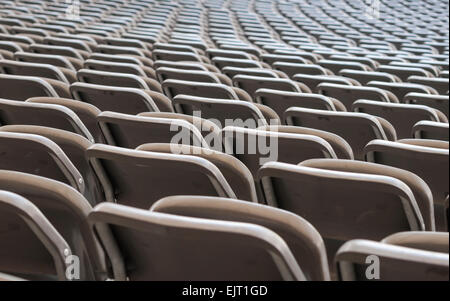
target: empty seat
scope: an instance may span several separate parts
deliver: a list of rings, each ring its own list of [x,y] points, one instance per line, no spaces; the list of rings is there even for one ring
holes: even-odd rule
[[[19,52],[15,52],[14,55],[14,59],[18,61],[34,63],[46,64],[50,64],[54,66],[65,68],[75,71],[81,68],[83,64],[82,60],[70,57],[60,56],[62,55],[41,54],[37,53]]]
[[[414,93],[409,93],[405,95],[403,100],[405,103],[425,105],[436,109],[442,112],[449,118],[449,96],[441,95],[434,95],[422,93],[416,93],[412,92]]]
[[[194,96],[210,98],[226,99],[230,99],[239,100],[238,96],[233,88],[222,84],[204,83],[188,81],[182,81],[178,80],[168,79],[163,82],[162,86],[166,95],[172,98],[180,94]]]
[[[386,244],[378,242],[363,240],[355,240],[347,243],[341,247],[336,256],[336,260],[339,272],[339,279],[347,281],[364,281],[371,280],[394,281],[448,281],[449,276],[448,257],[448,253],[444,253],[413,249],[405,247]],[[379,272],[370,277],[377,277],[374,279],[368,279],[366,272],[373,261],[366,262],[370,256],[375,256],[379,261]]]
[[[125,271],[121,277],[114,277],[118,280],[128,279],[137,281],[148,280],[273,280],[304,280],[305,277],[284,240],[278,235],[264,227],[243,223],[199,219],[166,214],[126,207],[115,204],[101,204],[90,214],[89,219],[96,227],[106,225],[111,229],[120,248],[121,257],[125,262],[114,261],[113,269]],[[177,251],[184,250],[189,256],[179,256]],[[174,243],[178,246],[174,251]],[[150,247],[157,245],[157,248]]]
[[[435,206],[436,225],[438,230],[444,229],[445,218],[443,216],[443,204],[445,199],[449,193],[449,180],[448,182],[449,167],[448,163],[449,157],[449,142],[433,140],[405,139],[395,142],[375,140],[369,143],[365,149],[366,157],[368,161],[404,169],[409,171],[421,177],[429,186],[433,194]]]
[[[373,87],[368,87],[352,86],[335,84],[327,83],[322,83],[317,87],[320,94],[337,99],[344,104],[348,111],[351,111],[351,108],[354,102],[360,99],[364,99],[377,101],[388,102],[398,102],[395,98],[391,97],[387,92],[381,89]]]
[[[92,135],[77,115],[70,109],[61,105],[59,105],[44,103],[22,102],[2,99],[0,99],[0,125],[34,125],[50,127],[61,129],[81,135],[91,141],[94,141]]]
[[[59,81],[68,84],[72,83],[76,81],[76,76],[74,71],[69,69],[63,68],[59,68],[49,64],[42,64],[22,62],[14,61],[0,60],[0,70],[5,74],[17,75],[28,76],[33,76],[51,79]]]
[[[72,251],[72,254],[77,256],[80,260],[80,280],[105,280],[108,276],[104,252],[90,227],[87,221],[88,214],[91,212],[92,208],[86,199],[78,192],[72,188],[62,183],[48,179],[33,175],[10,171],[0,171],[0,189],[15,193],[25,198],[40,210],[56,230],[67,243]],[[103,235],[109,236],[107,232],[101,229]],[[109,251],[109,245],[105,246]]]
[[[430,230],[434,228],[431,199],[427,197],[425,187],[408,185],[408,183],[414,184],[421,179],[409,173],[403,173],[398,169],[391,170],[362,162],[343,160],[308,160],[299,165],[294,165],[277,162],[270,162],[265,164],[258,173],[258,179],[262,181],[265,195],[270,205],[292,212],[304,218],[313,224],[324,238],[329,256],[333,258],[336,248],[344,242],[356,238],[380,240],[390,234],[405,231],[421,231],[425,230],[423,214],[427,219],[427,224]],[[411,187],[416,190],[417,194],[412,194]],[[422,198],[417,200],[414,195],[418,195]],[[403,175],[399,181],[399,175]]]
[[[0,222],[3,229],[0,242],[0,270],[4,272],[24,275],[26,277],[41,279],[66,280],[66,268],[65,257],[71,255],[71,251],[69,246],[44,215],[40,212],[38,208],[29,201],[18,195],[10,192],[0,191]],[[13,229],[10,225],[16,225]]]
[[[447,117],[441,112],[435,109],[421,105],[416,105],[392,103],[388,103],[365,100],[358,100],[353,105],[353,110],[359,112],[381,117],[387,120],[395,127],[398,139],[408,138],[412,138],[412,127],[418,122],[424,120],[439,122],[448,123]]]
[[[423,85],[428,86],[436,90],[440,95],[444,95],[449,93],[449,81],[448,79],[440,78],[433,78],[417,76],[412,76],[408,78],[408,82],[419,84]]]
[[[364,148],[370,140],[379,139],[393,141],[397,140],[395,130],[390,123],[380,117],[377,117],[362,113],[325,111],[321,110],[316,110],[296,107],[292,107],[285,112],[284,119],[287,125],[291,125],[312,128],[334,133],[345,139],[351,145],[356,160],[364,160]]]
[[[193,145],[208,148],[208,145],[202,136],[200,130],[190,123],[184,120],[176,119],[152,117],[148,116],[137,116],[111,112],[103,112],[97,117],[104,136],[110,145],[133,149],[145,143],[168,143]]]
[[[416,249],[446,253],[450,252],[449,251],[449,233],[439,232],[425,232],[421,231],[413,232],[402,232],[391,235],[383,239],[382,242],[387,244],[394,245]]]
[[[0,98],[24,101],[29,98],[38,96],[45,97],[45,96],[52,97],[70,97],[70,93],[67,93],[66,88],[63,83],[53,82],[54,84],[59,86],[65,93],[58,93],[53,85],[47,81],[43,79],[38,77],[24,76],[12,75],[0,74]]]
[[[295,82],[288,79],[259,77],[243,75],[236,75],[233,79],[233,84],[238,87],[246,91],[251,96],[255,99],[255,92],[259,89],[264,88],[269,89],[273,89],[283,91],[298,92],[311,93],[310,89],[304,85]]]
[[[267,106],[271,108],[281,117],[283,116],[285,111],[291,107],[300,107],[323,110],[336,111],[346,111],[345,106],[338,100],[317,94],[292,92],[267,89],[258,89],[255,94],[255,100],[256,102]]]
[[[326,253],[323,241],[318,232],[305,220],[300,217],[289,212],[266,206],[235,200],[219,198],[205,197],[177,196],[179,197],[169,197],[161,200],[154,204],[151,210],[157,212],[189,217],[210,219],[249,223],[256,224],[267,228],[280,235],[288,245],[302,270],[308,280],[319,281],[323,281],[330,280],[327,261]]]
[[[429,121],[418,121],[413,127],[412,134],[413,138],[420,139],[425,139],[438,140],[449,141],[449,124],[445,123]]]
[[[205,159],[189,156],[139,151],[104,145],[97,144],[88,149],[87,156],[90,160],[98,160],[101,164],[106,173],[107,177],[99,178],[104,188],[107,201],[147,209],[159,199],[171,195],[199,195],[228,197],[235,198],[235,194],[217,167]],[[115,190],[106,190],[107,185],[113,187]]]
[[[109,111],[118,112],[126,114],[136,114],[149,111],[159,111],[158,107],[150,95],[141,89],[131,88],[116,87],[82,83],[77,82],[71,85],[70,89],[75,99],[88,103],[93,105],[102,111]]]
[[[399,82],[401,81],[397,76],[384,72],[366,71],[346,69],[344,69],[339,72],[339,75],[356,80],[362,84],[362,85],[366,85],[371,81],[376,81],[395,82]]]
[[[336,84],[340,85],[355,86],[360,86],[360,84],[355,80],[341,76],[331,75],[317,75],[299,74],[295,74],[293,77],[294,80],[305,85],[312,91],[315,93],[319,92],[318,86],[323,83]]]
[[[253,202],[258,202],[254,181],[252,175],[246,166],[242,162],[230,155],[217,151],[193,146],[169,144],[161,144],[156,143],[152,144],[145,144],[138,147],[137,150],[154,152],[180,154],[194,156],[203,158],[209,161],[219,168],[225,178],[235,193],[238,199]]]
[[[328,71],[324,68],[322,66],[310,64],[291,63],[287,62],[276,62],[272,65],[272,67],[283,72],[291,78],[295,78],[293,77],[297,74],[316,75],[332,75],[332,72],[328,70]]]
[[[216,75],[207,71],[193,70],[189,70],[177,69],[165,67],[161,67],[156,70],[157,75],[160,82],[163,82],[168,79],[172,79],[186,81],[204,82],[209,83],[221,83],[221,82]]]
[[[374,87],[385,90],[385,91],[389,91],[395,95],[400,102],[404,102],[404,97],[409,93],[422,93],[434,95],[438,95],[437,91],[430,87],[418,84],[410,83],[393,83],[374,81],[372,81],[367,84],[370,87]]]

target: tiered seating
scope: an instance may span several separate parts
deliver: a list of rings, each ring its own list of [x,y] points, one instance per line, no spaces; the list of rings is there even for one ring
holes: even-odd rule
[[[448,280],[449,110],[449,45],[448,0],[381,1],[376,13],[361,0],[97,0],[73,1],[8,0],[0,2],[0,280],[67,280],[68,256],[78,256],[80,263],[79,280],[367,280],[367,257],[374,256],[382,262],[376,280]]]

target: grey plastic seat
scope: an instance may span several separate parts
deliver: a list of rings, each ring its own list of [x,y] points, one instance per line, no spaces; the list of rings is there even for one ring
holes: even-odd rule
[[[371,141],[375,139],[380,139],[389,141],[393,141],[397,140],[395,130],[391,124],[382,118],[362,113],[344,112],[338,112],[308,109],[296,107],[292,107],[285,112],[284,117],[285,123],[289,125],[305,127],[330,132],[340,136],[348,142],[352,148],[354,153],[355,159],[360,160],[364,160],[364,147]]]
[[[413,138],[420,139],[441,140],[449,142],[449,123],[445,123],[428,121],[418,121],[413,127],[412,134]]]
[[[329,258],[333,258],[338,247],[345,241],[357,238],[379,240],[393,233],[404,231],[425,231],[425,226],[422,214],[426,216],[428,227],[434,227],[431,198],[423,197],[424,191],[420,185],[416,190],[420,200],[416,198],[407,182],[401,181],[408,178],[409,174],[397,169],[392,170],[358,161],[338,160],[309,160],[298,165],[294,165],[277,162],[270,162],[265,164],[258,173],[258,179],[262,181],[264,190],[268,204],[294,213],[304,218],[313,224],[325,240]],[[420,181],[419,177],[415,177],[414,181]],[[398,175],[404,176],[399,180]]]
[[[98,144],[87,150],[87,157],[91,160],[98,160],[106,174],[106,177],[100,178],[107,201],[140,208],[148,208],[159,199],[171,195],[205,195],[235,198],[235,194],[217,167],[205,159],[189,156],[140,151]],[[114,190],[107,190],[108,187],[114,187]],[[180,174],[180,170],[185,171]]]
[[[116,281],[128,279],[133,281],[154,280],[285,280],[305,280],[305,277],[284,240],[278,235],[265,227],[244,223],[200,219],[171,215],[106,203],[96,207],[89,217],[89,221],[93,223],[96,227],[106,225],[112,230],[121,252],[115,256],[124,260],[116,260],[113,268],[124,272],[115,277]],[[177,251],[183,249],[189,256],[179,256]],[[174,251],[174,244],[178,246]]]
[[[64,106],[44,103],[22,102],[10,100],[0,99],[0,125],[33,125],[51,127],[75,133],[84,137],[91,141],[94,141],[92,135],[77,115],[70,109]]]
[[[405,95],[403,102],[410,104],[417,104],[429,106],[442,112],[449,118],[449,96],[441,95],[434,95],[422,93],[416,93],[412,92]]]
[[[49,64],[44,64],[32,63],[16,61],[0,60],[0,70],[5,74],[17,75],[26,76],[33,76],[55,80],[60,81],[66,84],[72,83],[76,81],[76,76],[74,71],[69,69],[63,68],[59,68]]]
[[[29,201],[18,195],[10,192],[0,191],[0,222],[3,229],[0,242],[0,270],[3,272],[23,275],[27,278],[66,280],[66,268],[65,257],[71,255],[71,250],[69,246],[44,215],[40,212],[38,208]],[[17,225],[11,229],[10,225]]]
[[[265,227],[280,235],[288,245],[302,270],[308,280],[317,281],[326,281],[330,279],[325,248],[323,241],[319,234],[312,225],[300,217],[289,212],[266,206],[235,200],[221,198],[182,196],[170,197],[161,200],[154,204],[150,211],[189,217],[211,219],[227,221],[250,223]]]
[[[435,206],[436,225],[438,230],[445,229],[445,218],[443,215],[443,205],[445,200],[449,193],[449,180],[448,182],[449,167],[448,163],[449,157],[449,143],[444,141],[432,140],[408,139],[404,139],[396,142],[375,140],[371,142],[366,146],[365,151],[367,161],[391,166],[407,170],[421,177],[429,186],[432,192]]]
[[[366,100],[359,100],[353,103],[353,110],[356,112],[364,113],[384,118],[394,126],[399,139],[412,138],[412,127],[418,122],[423,120],[437,122],[448,123],[447,117],[441,112],[435,109],[421,105],[416,105],[392,103],[388,103]]]
[[[339,279],[346,281],[367,281],[366,271],[370,264],[366,264],[366,259],[372,256],[377,256],[380,264],[379,279],[375,280],[388,281],[448,281],[449,277],[448,253],[443,253],[420,250],[377,242],[365,240],[354,240],[343,245],[336,255],[336,260],[339,272]]]
[[[406,82],[398,83],[391,83],[375,81],[372,81],[367,84],[368,87],[374,87],[385,90],[385,91],[389,91],[395,95],[400,102],[405,102],[404,97],[409,93],[421,93],[433,95],[438,95],[437,91],[430,87],[423,85],[412,83],[404,83]]]
[[[155,143],[153,144],[145,144],[138,147],[137,150],[154,152],[178,154],[200,157],[209,161],[219,168],[219,169],[235,193],[238,199],[253,202],[258,202],[254,181],[252,175],[246,166],[241,161],[230,155],[217,151],[193,146]]]
[[[0,170],[0,190],[4,190],[15,193],[25,198],[31,203],[38,208],[56,230],[67,243],[72,251],[72,254],[77,256],[80,260],[80,280],[104,280],[109,277],[104,250],[96,238],[87,221],[88,214],[92,211],[92,207],[84,197],[78,192],[72,188],[62,183],[34,175],[11,171]],[[108,237],[108,233],[101,229],[103,236]],[[110,244],[104,247],[110,249]]]
[[[29,98],[38,96],[57,97],[61,96],[63,97],[66,95],[59,95],[53,86],[43,79],[38,77],[12,75],[0,74],[0,98],[24,101]]]

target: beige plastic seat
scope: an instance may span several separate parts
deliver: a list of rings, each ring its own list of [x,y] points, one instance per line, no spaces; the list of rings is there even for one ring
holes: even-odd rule
[[[313,64],[302,64],[298,63],[280,62],[275,62],[272,66],[274,68],[283,72],[291,78],[293,79],[296,74],[317,75],[332,75],[331,71],[327,70],[321,66]]]
[[[98,121],[101,129],[106,140],[110,145],[133,149],[145,143],[168,143],[193,145],[208,148],[209,146],[203,138],[200,130],[191,123],[185,120],[147,116],[139,116],[110,112],[103,112],[98,117]]]
[[[408,78],[408,82],[413,83],[419,84],[423,85],[428,86],[434,89],[441,95],[448,95],[449,91],[449,79],[439,78],[434,78],[419,76],[411,76]]]
[[[18,101],[0,99],[0,125],[33,125],[51,127],[75,133],[80,135],[91,141],[94,141],[92,135],[77,115],[70,109],[61,105],[57,105],[44,103],[22,102]]]
[[[52,141],[57,145],[58,145],[80,174],[84,180],[84,195],[89,202],[94,206],[99,203],[104,201],[103,196],[98,178],[85,156],[85,153],[88,148],[92,146],[92,142],[81,136],[67,131],[47,127],[24,125],[12,125],[0,127],[0,132],[19,133],[37,135],[42,136]],[[100,172],[100,167],[96,169]]]
[[[174,61],[195,62],[203,62],[207,63],[207,61],[203,60],[202,59],[198,54],[190,52],[184,51],[178,51],[159,49],[157,49],[153,51],[153,58],[155,61],[158,60]]]
[[[449,123],[445,123],[428,121],[418,121],[413,127],[412,134],[413,138],[420,139],[441,140],[449,142]]]
[[[92,70],[108,72],[124,73],[128,74],[132,74],[143,78],[147,77],[150,79],[156,80],[156,74],[152,67],[144,66],[134,63],[120,61],[119,62],[108,60],[88,59],[83,63],[83,68]]]
[[[25,102],[30,103],[50,104],[59,105],[68,108],[74,112],[79,118],[91,134],[95,142],[99,143],[103,143],[105,140],[99,126],[97,120],[97,116],[102,112],[94,106],[84,102],[71,99],[60,98],[42,97],[36,97],[34,98],[30,98]]]
[[[147,93],[144,90],[133,88],[116,87],[82,83],[77,82],[71,85],[70,89],[75,99],[88,103],[93,105],[102,111],[109,111],[118,112],[126,114],[137,114],[142,112],[155,111],[161,111],[155,102],[156,98],[154,99]]]
[[[339,75],[356,80],[362,84],[362,85],[366,85],[371,81],[396,82],[400,82],[402,80],[396,76],[389,73],[384,72],[370,71],[366,71],[346,69],[344,69],[339,72]]]
[[[418,122],[423,120],[437,122],[448,123],[447,117],[441,112],[435,109],[421,105],[402,104],[394,103],[388,103],[366,100],[359,100],[354,102],[352,107],[354,111],[384,118],[388,121],[395,127],[398,139],[408,138],[412,138],[412,127]]]
[[[153,69],[149,68],[148,69],[145,67],[153,67],[154,63],[150,58],[146,58],[138,56],[119,54],[121,55],[115,54],[93,53],[88,57],[90,58],[84,62],[90,61],[102,61],[120,63],[125,63],[134,64],[140,66],[144,72],[150,71],[150,74],[146,73],[147,75],[154,74]]]
[[[238,199],[257,203],[258,200],[253,178],[249,170],[242,162],[230,155],[217,151],[193,146],[169,144],[160,144],[157,143],[153,144],[145,144],[138,147],[137,150],[154,152],[180,154],[194,156],[203,158],[214,164],[221,172],[235,193]]]
[[[8,273],[19,274],[26,278],[66,280],[66,270],[67,266],[65,262],[65,257],[71,255],[71,251],[69,246],[44,215],[40,212],[38,208],[29,201],[18,195],[10,192],[0,191],[0,220],[1,228],[3,229],[0,242],[0,271]],[[16,225],[13,229],[10,225]]]
[[[416,232],[402,232],[391,235],[383,239],[382,242],[387,244],[394,245],[416,249],[430,251],[445,253],[449,253],[449,233],[439,232],[425,232],[420,231]]]
[[[234,78],[234,76],[239,75],[246,75],[250,76],[267,77],[277,78],[281,77],[273,70],[260,68],[249,68],[233,67],[229,66],[222,69],[222,73],[226,75],[230,78]]]
[[[212,62],[220,69],[222,69],[226,67],[230,67],[249,68],[263,68],[264,66],[261,62],[248,59],[241,59],[222,57],[213,57]]]
[[[436,226],[438,230],[445,229],[445,219],[443,215],[443,205],[446,198],[449,194],[449,142],[434,140],[405,139],[396,142],[382,141],[376,140],[371,142],[366,146],[365,151],[367,161],[391,166],[407,170],[421,177],[429,186],[433,194],[435,209]]]
[[[34,63],[46,64],[50,64],[57,67],[67,68],[67,69],[75,71],[82,68],[83,64],[82,60],[70,57],[63,56],[59,55],[45,54],[34,53],[24,52],[15,52],[14,55],[14,59],[18,61]]]
[[[294,80],[307,86],[312,92],[316,93],[320,92],[318,86],[323,83],[343,85],[350,86],[360,86],[359,82],[355,80],[341,76],[333,75],[317,75],[299,74],[295,74],[293,77]]]
[[[170,79],[186,81],[190,81],[210,83],[214,83],[218,84],[222,83],[216,75],[212,73],[207,71],[193,70],[189,70],[177,69],[165,67],[161,67],[156,70],[156,73],[160,82],[164,82],[165,80]]]
[[[365,87],[357,86],[353,86],[336,84],[328,83],[323,83],[318,85],[318,90],[320,94],[337,99],[344,104],[348,111],[351,111],[351,108],[354,102],[360,99],[364,99],[385,102],[399,102],[395,97],[390,96],[388,92],[378,88],[363,86]]]
[[[92,207],[84,197],[78,192],[72,188],[62,183],[52,180],[33,175],[10,171],[0,171],[0,189],[15,193],[25,198],[31,203],[38,208],[56,230],[68,244],[72,251],[72,254],[78,256],[80,260],[80,280],[104,280],[108,278],[105,253],[87,221],[88,214],[92,211]],[[102,234],[107,237],[110,234],[101,228]],[[110,245],[106,245],[105,248],[110,248]]]
[[[244,75],[236,75],[233,79],[233,84],[238,87],[244,90],[251,96],[255,99],[255,92],[259,89],[265,88],[266,89],[271,89],[283,91],[296,92],[311,93],[311,90],[303,84],[297,83],[288,79],[276,78],[260,77]]]
[[[63,68],[59,68],[49,64],[43,64],[22,62],[16,61],[0,60],[0,70],[5,74],[17,75],[26,76],[33,76],[56,80],[68,84],[72,83],[76,81],[76,75],[74,71],[69,69]]]
[[[370,67],[365,64],[359,62],[349,61],[329,60],[325,59],[319,61],[318,64],[323,67],[327,69],[332,71],[333,73],[338,74],[341,70],[346,69],[365,71],[373,71],[371,67]]]
[[[265,105],[271,108],[281,117],[282,117],[285,111],[291,107],[301,107],[321,110],[338,111],[346,111],[345,106],[338,100],[317,94],[305,93],[291,92],[268,89],[258,89],[255,93],[255,99],[256,103]]]
[[[45,97],[67,97],[67,93],[58,93],[54,86],[49,82],[52,80],[45,80],[41,78],[37,77],[4,74],[0,74],[0,98],[10,99],[15,100],[24,101],[29,98],[38,96]],[[55,85],[59,84],[58,86],[65,90],[64,84],[54,81]]]
[[[365,240],[353,240],[343,245],[336,255],[336,261],[339,272],[339,279],[346,281],[367,281],[366,272],[372,262],[366,263],[367,258],[371,256],[376,256],[379,261],[379,280],[386,281],[448,281],[449,275],[448,253],[443,253],[420,250],[377,242]]]
[[[141,89],[155,92],[162,93],[161,86],[157,80],[151,79],[147,77],[141,77],[136,75],[123,73],[113,72],[109,72],[93,70],[85,69],[80,69],[77,73],[77,79],[81,82],[100,85],[121,87],[125,87]]]
[[[391,65],[380,65],[377,69],[377,71],[390,73],[391,74],[398,76],[402,81],[406,82],[409,76],[423,76],[430,77],[432,76],[430,72],[424,69],[415,67],[406,67]]]
[[[239,127],[228,126],[222,130],[222,135],[225,152],[234,156],[244,163],[252,173],[256,180],[258,170],[266,162],[276,161],[297,164],[305,160],[315,158],[336,158],[336,154],[330,144],[318,136],[290,133],[258,130]]]
[[[70,185],[83,194],[86,188],[85,180],[77,169],[60,147],[56,143],[45,137],[36,135],[2,131],[0,134],[0,147],[3,155],[0,161],[0,169],[16,171],[38,175],[59,181]]]
[[[175,107],[185,114],[191,115],[195,113],[195,115],[201,114],[201,117],[207,119],[216,120],[222,128],[230,124],[226,123],[242,122],[242,126],[253,128],[270,123],[270,120],[266,122],[266,117],[260,109],[260,105],[242,101],[232,100],[223,100],[219,99],[198,97],[185,95],[177,95],[173,100]]]
[[[371,140],[378,139],[392,141],[397,140],[395,130],[389,122],[380,117],[377,117],[362,113],[346,112],[338,112],[310,109],[295,107],[291,107],[285,112],[284,117],[285,123],[288,125],[298,126],[316,129],[333,133],[345,139],[351,146],[356,160],[364,160],[364,148]]]
[[[76,59],[80,60],[84,60],[88,58],[89,54],[90,53],[70,47],[66,46],[60,46],[40,44],[32,44],[29,48],[30,52],[41,54],[58,55]]]
[[[171,195],[199,195],[235,198],[235,194],[217,167],[205,159],[196,157],[173,154],[165,154],[133,150],[110,146],[97,144],[88,149],[87,156],[90,160],[99,160],[108,177],[100,178],[105,194],[107,201],[140,208],[148,209],[155,202],[161,198]],[[114,188],[114,190],[108,190],[108,186]]]
[[[314,281],[326,281],[330,279],[326,254],[324,243],[320,235],[314,227],[305,220],[298,216],[286,211],[261,205],[235,200],[219,198],[205,197],[179,196],[162,199],[154,204],[150,211],[189,217],[248,223],[259,225],[267,228],[273,231],[282,237],[289,247],[306,277],[306,279]]]
[[[335,152],[338,159],[344,159],[353,160],[354,158],[353,152],[351,147],[344,139],[337,135],[330,132],[323,131],[315,129],[296,126],[275,125],[259,126],[258,130],[274,131],[275,132],[288,133],[306,135],[310,135],[317,136],[327,141]]]
[[[199,219],[153,212],[123,206],[115,204],[101,204],[90,214],[89,219],[96,227],[106,225],[114,232],[115,238],[120,248],[120,252],[116,257],[123,258],[123,262],[115,259],[113,269],[127,271],[123,275],[115,276],[116,281],[128,279],[133,281],[170,280],[229,280],[305,280],[305,277],[288,246],[280,236],[268,229],[261,226],[244,223]],[[178,251],[183,250],[190,256],[179,256]]]
[[[422,93],[413,93],[415,92],[406,94],[403,100],[405,103],[412,104],[417,104],[429,106],[442,112],[449,118],[449,96],[441,95],[434,95]]]
[[[183,81],[179,80],[169,79],[163,82],[162,86],[165,93],[168,96],[172,99],[176,96],[180,94],[194,96],[210,98],[240,100],[236,92],[232,87],[221,84],[207,83],[191,81]]]
[[[372,81],[367,84],[368,87],[374,87],[385,90],[385,91],[389,91],[395,95],[400,102],[405,102],[404,97],[409,93],[423,93],[433,95],[438,95],[437,91],[430,87],[418,84],[412,83],[390,83],[384,82]]]
[[[333,258],[338,247],[345,241],[357,238],[380,240],[390,234],[405,231],[422,231],[426,230],[421,211],[426,215],[428,226],[434,226],[433,220],[431,199],[425,192],[426,186],[417,186],[415,195],[408,183],[420,183],[420,179],[409,173],[396,169],[391,170],[362,162],[343,160],[309,160],[298,165],[294,165],[277,162],[270,162],[265,164],[258,173],[258,179],[262,181],[265,195],[269,205],[292,212],[308,220],[319,232],[325,241],[329,258]],[[422,198],[417,200],[416,195]]]

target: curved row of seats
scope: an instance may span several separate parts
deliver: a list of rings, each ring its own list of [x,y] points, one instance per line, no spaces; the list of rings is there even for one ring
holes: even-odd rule
[[[448,3],[442,0],[380,1],[380,17],[369,16],[364,1],[170,0],[81,1],[80,15],[73,15],[72,3],[30,0],[0,2],[0,229],[0,280],[67,280],[68,256],[80,258],[80,280],[366,280],[367,257],[375,255],[380,259],[381,280],[448,280],[448,176],[449,172]]]

